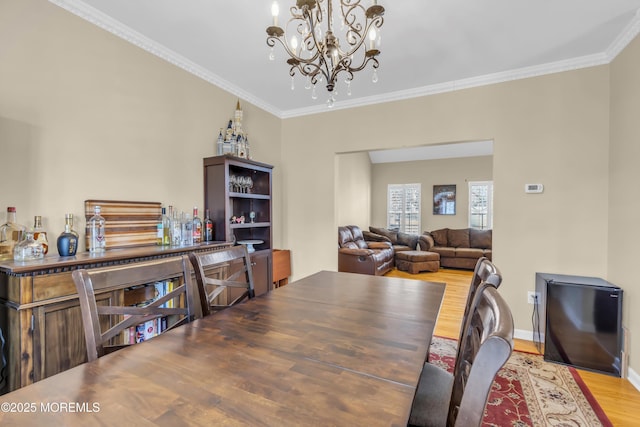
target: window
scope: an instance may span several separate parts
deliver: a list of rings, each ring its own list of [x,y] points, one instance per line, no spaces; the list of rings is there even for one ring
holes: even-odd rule
[[[394,230],[415,234],[420,234],[421,206],[421,184],[388,184],[387,212],[387,229]]]
[[[493,181],[478,181],[474,182],[469,182],[469,228],[486,229],[491,229],[492,227],[493,190]]]

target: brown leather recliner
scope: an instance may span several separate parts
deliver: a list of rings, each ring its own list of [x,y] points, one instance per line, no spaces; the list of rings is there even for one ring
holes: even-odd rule
[[[390,243],[386,242],[372,242],[365,241],[362,231],[358,226],[351,225],[347,226],[339,226],[338,231],[338,271],[343,272],[349,272],[373,275],[383,275],[394,267],[394,251]]]

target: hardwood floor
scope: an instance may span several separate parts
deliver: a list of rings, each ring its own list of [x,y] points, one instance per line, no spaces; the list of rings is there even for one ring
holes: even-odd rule
[[[578,369],[580,375],[614,426],[635,426],[639,424],[637,416],[640,411],[640,393],[628,380]],[[432,281],[443,282],[447,284],[443,303],[435,331],[436,335],[457,339],[472,272],[463,270],[443,269],[435,273],[422,273],[415,275],[393,269],[387,276],[391,276]],[[534,342],[515,339],[515,350],[538,353]]]

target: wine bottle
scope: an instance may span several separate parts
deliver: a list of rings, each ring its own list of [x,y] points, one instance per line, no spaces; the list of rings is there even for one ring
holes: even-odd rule
[[[163,240],[162,245],[167,246],[171,245],[171,222],[170,217],[172,208],[170,205],[170,212],[168,217],[166,213],[166,208],[162,208],[163,235]]]
[[[89,221],[89,252],[93,254],[100,254],[104,253],[106,248],[105,227],[105,219],[101,215],[101,206],[94,206],[94,216],[91,217]]]
[[[213,237],[213,223],[210,217],[209,213],[209,209],[206,209],[206,213],[204,223],[204,241],[206,242],[210,242],[214,240]]]
[[[193,211],[193,231],[192,229],[193,235],[193,244],[198,244],[202,242],[202,221],[198,216],[198,208],[194,206]]]
[[[60,235],[57,239],[57,246],[58,252],[60,256],[74,256],[76,253],[78,245],[78,235],[73,229],[73,214],[65,214],[65,229]]]

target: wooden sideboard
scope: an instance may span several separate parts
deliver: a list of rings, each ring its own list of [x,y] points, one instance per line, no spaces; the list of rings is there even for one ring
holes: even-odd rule
[[[191,252],[208,252],[222,249],[232,244],[224,242],[214,242],[206,244],[184,247],[149,246],[127,249],[113,249],[100,256],[84,253],[71,257],[46,256],[43,260],[27,262],[0,262],[0,325],[5,341],[2,351],[7,366],[2,367],[0,357],[0,394],[14,390],[86,362],[86,347],[79,304],[76,289],[71,276],[72,271],[81,268],[87,269],[175,256]]]

